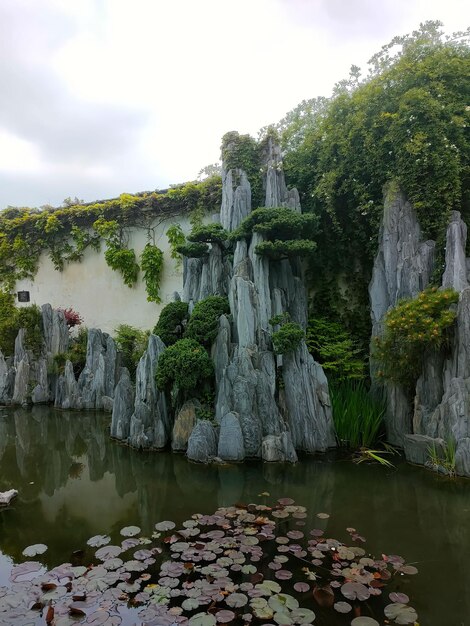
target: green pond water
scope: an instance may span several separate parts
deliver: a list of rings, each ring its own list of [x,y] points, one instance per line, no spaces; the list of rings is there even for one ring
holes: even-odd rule
[[[367,539],[366,550],[379,557],[383,553],[400,555],[418,567],[420,574],[403,578],[398,588],[410,596],[410,603],[418,612],[420,626],[470,626],[470,481],[447,479],[399,461],[394,471],[377,465],[355,464],[346,460],[338,461],[325,456],[305,457],[295,466],[257,463],[221,466],[192,465],[182,456],[169,453],[146,453],[135,451],[110,440],[108,434],[109,416],[60,411],[38,407],[31,410],[0,409],[0,492],[14,487],[20,494],[8,508],[0,511],[0,587],[7,584],[12,564],[26,560],[21,553],[26,546],[37,543],[47,543],[48,551],[35,559],[51,567],[70,560],[71,552],[84,547],[88,538],[97,534],[110,534],[114,541],[123,526],[139,525],[144,533],[150,535],[156,522],[170,519],[180,524],[194,513],[212,513],[220,506],[228,506],[238,502],[260,502],[260,492],[269,492],[272,500],[287,496],[308,508],[307,527],[323,528],[326,535],[346,542],[350,541],[345,527],[354,527]],[[318,624],[350,623],[333,615],[329,621],[316,620]],[[329,519],[319,520],[315,516],[319,511],[330,514]],[[140,623],[129,616],[129,624]]]

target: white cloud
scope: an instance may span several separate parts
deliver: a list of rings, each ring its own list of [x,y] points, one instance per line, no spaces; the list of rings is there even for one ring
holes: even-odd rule
[[[408,32],[427,19],[442,19],[450,31],[465,27],[470,19],[470,8],[461,0],[350,0],[238,0],[236,4],[222,0],[135,1],[121,0],[43,0],[39,5],[31,0],[3,0],[0,6],[0,77],[3,87],[0,97],[0,139],[14,147],[15,159],[0,158],[0,205],[59,203],[64,196],[73,195],[88,199],[153,188],[193,178],[201,167],[218,159],[221,135],[232,129],[255,134],[261,126],[277,120],[304,98],[329,94],[334,83],[344,77],[352,63],[364,66],[368,58],[396,34]]]

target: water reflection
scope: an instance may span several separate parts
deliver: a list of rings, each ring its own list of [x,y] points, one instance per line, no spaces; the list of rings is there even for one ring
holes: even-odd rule
[[[470,596],[466,592],[470,584],[470,570],[467,561],[470,550],[470,481],[451,481],[403,464],[393,471],[378,467],[308,458],[293,466],[246,463],[242,465],[208,466],[190,464],[183,457],[168,453],[140,453],[109,440],[107,429],[109,417],[91,413],[59,412],[42,406],[29,410],[0,410],[0,492],[15,487],[20,495],[8,509],[0,512],[0,582],[6,567],[6,556],[22,561],[21,550],[32,543],[46,543],[50,548],[43,556],[43,563],[52,566],[69,559],[71,551],[81,547],[90,536],[100,533],[117,534],[122,526],[136,524],[150,534],[155,522],[169,518],[179,523],[195,512],[211,512],[217,507],[244,501],[259,500],[258,494],[267,490],[274,497],[289,496],[308,507],[311,515],[308,524],[325,528],[330,536],[346,538],[345,527],[353,526],[366,536],[370,551],[403,554],[409,562],[417,562],[421,574],[412,582],[411,594],[423,624],[465,624],[470,612]],[[330,513],[331,519],[320,521],[313,515],[321,510]]]

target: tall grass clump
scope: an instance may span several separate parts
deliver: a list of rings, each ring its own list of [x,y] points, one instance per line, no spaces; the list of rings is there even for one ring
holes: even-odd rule
[[[382,433],[385,408],[384,402],[376,399],[370,395],[364,382],[345,381],[330,388],[333,416],[337,439],[340,445],[354,449],[369,448],[378,441]]]

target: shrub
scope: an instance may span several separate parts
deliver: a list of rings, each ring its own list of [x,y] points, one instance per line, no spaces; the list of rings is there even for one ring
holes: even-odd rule
[[[120,324],[115,331],[115,341],[122,355],[123,360],[123,364],[129,371],[133,380],[135,377],[135,373],[137,365],[147,346],[149,334],[149,331],[145,331],[126,324]]]
[[[209,297],[197,303],[194,308],[192,313],[184,336],[195,340],[199,343],[208,346],[213,342],[217,335],[218,329],[218,322],[221,315],[230,313],[230,309],[227,297],[215,296],[209,296]]]
[[[266,241],[262,242],[255,247],[255,254],[266,257],[272,260],[278,260],[296,257],[303,257],[312,255],[316,248],[316,242],[305,240],[299,240],[283,241],[278,240],[274,241]]]
[[[248,215],[236,230],[231,233],[229,240],[234,241],[244,238],[249,238],[255,231],[261,234],[267,239],[255,247],[255,254],[267,257],[273,260],[311,255],[315,251],[316,245],[312,238],[315,234],[318,220],[314,214],[300,214],[293,210],[285,207],[277,208],[258,208]]]
[[[159,389],[168,391],[173,389],[185,395],[193,392],[207,380],[213,376],[213,365],[211,360],[204,347],[196,341],[192,339],[181,339],[164,351],[159,358],[156,374],[156,381]]]
[[[189,258],[200,258],[204,256],[209,253],[209,246],[205,243],[194,242],[192,243],[188,243],[176,246],[176,251],[180,254]]]
[[[83,323],[83,319],[78,312],[75,311],[70,307],[66,309],[61,308],[57,309],[64,313],[65,320],[68,328],[70,329]]]
[[[377,360],[381,367],[377,372],[378,376],[403,385],[407,388],[412,388],[421,373],[425,352],[429,350],[439,350],[447,346],[450,338],[450,330],[455,320],[456,312],[449,309],[450,305],[457,303],[459,296],[453,289],[439,290],[431,288],[420,293],[416,298],[401,301],[398,305],[387,313],[384,323],[385,327],[383,336],[375,339],[373,357]]]
[[[339,444],[354,449],[363,448],[370,448],[379,438],[383,429],[383,418],[385,411],[385,403],[372,398],[363,382],[347,381],[330,386],[330,394],[334,423],[337,437]]]
[[[20,329],[23,328],[26,330],[25,339],[25,348],[31,350],[37,355],[41,352],[43,345],[42,316],[41,311],[37,305],[33,305],[19,308],[15,306],[13,294],[4,291],[0,291],[0,349],[5,356],[9,356],[13,355],[15,346],[15,340]]]
[[[185,322],[188,317],[188,304],[180,301],[176,301],[170,303],[163,308],[160,314],[159,320],[153,330],[153,334],[159,336],[160,338],[167,347],[174,344],[177,341],[182,338],[184,330]]]
[[[36,305],[30,305],[32,306],[23,307],[16,309],[17,313],[17,329],[23,328],[26,330],[25,339],[25,347],[30,350],[31,350],[37,355],[41,352],[43,345],[43,329],[41,309]]]
[[[228,237],[228,233],[220,223],[215,222],[205,225],[199,225],[192,229],[191,233],[188,237],[188,241],[200,243],[213,243],[223,245]]]
[[[0,349],[5,356],[11,356],[14,352],[14,344],[18,331],[16,316],[17,310],[15,306],[13,294],[6,291],[0,291]]]
[[[54,361],[60,372],[62,372],[67,360],[71,361],[74,371],[75,376],[78,377],[84,368],[86,363],[87,344],[88,336],[88,329],[82,326],[79,330],[76,337],[72,338],[71,342],[70,342],[68,351],[65,353],[60,353],[54,356]]]
[[[311,318],[308,323],[306,340],[308,349],[316,361],[322,365],[328,377],[338,381],[343,381],[349,379],[363,379],[365,375],[365,361],[363,353],[351,336],[340,323],[323,318]]]
[[[286,322],[281,326],[279,330],[273,333],[272,338],[275,354],[284,354],[295,351],[300,345],[305,335],[304,331],[298,323],[294,322]]]

